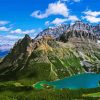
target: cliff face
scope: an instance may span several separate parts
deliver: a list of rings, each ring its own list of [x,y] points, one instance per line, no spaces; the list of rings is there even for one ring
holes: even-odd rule
[[[63,25],[65,24],[57,26],[56,27],[48,28],[39,33],[36,37],[37,38],[35,39],[40,38],[45,35],[50,35],[54,38],[57,39],[55,38],[59,38],[59,36],[65,32],[67,30],[68,26],[69,25]]]
[[[98,73],[100,72],[100,67],[99,69],[100,63],[100,46],[95,42],[97,38],[96,38],[94,33],[91,30],[92,27],[86,26],[82,23],[80,22],[76,22],[73,26],[69,26],[67,30],[60,34],[59,37],[55,38],[54,36],[47,33],[47,34],[40,36],[34,39],[32,39],[27,35],[21,40],[20,40],[15,44],[13,48],[10,52],[4,59],[0,64],[0,76],[7,76],[7,78],[10,76],[19,78],[22,77],[27,78],[31,78],[31,77],[38,81],[43,80],[53,80],[63,78],[67,76],[70,76],[74,74],[89,72],[93,72]],[[84,27],[84,31],[83,29]]]
[[[61,25],[53,28],[49,28],[44,30],[38,34],[36,38],[40,38],[45,35],[50,35],[54,37],[55,39],[59,40],[59,38],[63,35],[65,35],[62,33],[66,33],[68,36],[66,37],[69,37],[69,34],[72,34],[70,36],[82,37],[82,36],[86,38],[86,37],[92,39],[99,39],[100,35],[100,25],[99,24],[94,26],[90,24],[86,23],[84,23],[81,21],[77,21],[72,25],[68,24],[70,25]]]
[[[98,24],[98,25],[94,27],[94,30],[96,34],[96,36],[100,41],[100,24]]]
[[[97,39],[97,34],[94,30],[94,27],[88,24],[86,24],[80,21],[76,21],[75,24],[72,25],[68,27],[68,29],[61,35],[60,40],[63,41],[63,39],[65,43],[66,42],[71,38],[76,37],[82,39],[82,40],[89,39],[96,42],[98,38]]]

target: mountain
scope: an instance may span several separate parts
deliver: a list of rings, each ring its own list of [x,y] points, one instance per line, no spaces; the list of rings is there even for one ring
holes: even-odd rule
[[[68,26],[68,25],[63,24],[55,27],[49,28],[48,28],[39,33],[36,37],[37,38],[35,39],[40,38],[45,35],[50,35],[56,39],[57,37],[58,39],[60,35],[64,33],[63,32],[67,30]]]
[[[27,50],[30,50],[31,46],[32,48],[31,44],[30,44],[32,39],[27,35],[25,35],[25,37],[21,40],[20,40],[15,44],[13,49],[11,49],[11,50],[7,56],[6,56],[1,64],[0,70],[1,69],[6,69],[7,67],[10,68],[13,66],[14,69],[13,70],[18,68],[18,70],[20,66],[25,62],[29,55],[30,52],[32,52]]]
[[[99,24],[95,26],[94,29],[95,32],[99,40],[100,40],[100,24]]]
[[[88,24],[84,24],[84,23],[80,21],[76,21],[75,24],[72,25],[68,27],[68,29],[64,32],[65,33],[61,35],[60,39],[64,40],[64,42],[69,41],[67,40],[73,37],[77,37],[83,39],[89,39],[95,41],[97,41],[98,38],[97,38],[95,33],[94,30],[93,26],[91,26]]]
[[[86,35],[92,34],[90,35],[99,39],[100,35],[100,24],[96,25],[95,26],[87,23],[83,23],[82,21],[76,21],[73,25],[69,24],[70,25],[63,24],[56,27],[48,28],[39,33],[36,37],[36,38],[40,38],[45,35],[52,35],[55,39],[59,39],[60,36],[65,32],[69,32],[73,31],[73,32],[77,31],[78,32],[83,32],[88,34]]]
[[[92,30],[92,27],[86,26],[82,23],[80,22],[76,22],[75,24],[70,26],[62,32],[54,31],[55,34],[53,34],[53,30],[59,30],[61,30],[57,28],[59,27],[52,29],[51,33],[47,32],[46,34],[43,32],[36,37],[35,39],[32,39],[28,36],[30,35],[25,35],[25,37],[24,38],[19,40],[14,46],[9,53],[3,60],[0,64],[0,77],[3,79],[12,79],[12,78],[16,79],[25,78],[32,79],[37,82],[37,81],[46,80],[52,80],[61,79],[67,76],[71,76],[75,74],[90,72],[100,73],[100,45],[96,43],[97,38]],[[59,35],[56,37],[55,33]],[[45,30],[46,31],[49,29]]]

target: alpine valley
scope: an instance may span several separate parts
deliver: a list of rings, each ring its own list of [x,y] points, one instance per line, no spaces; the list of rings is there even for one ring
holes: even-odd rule
[[[51,28],[46,29],[41,32],[33,39],[27,34],[26,34],[24,38],[19,40],[5,57],[0,60],[0,100],[72,100],[76,99],[87,100],[87,99],[92,100],[92,98],[94,98],[93,100],[97,100],[100,96],[100,63],[100,25],[96,25],[94,26],[87,23],[85,23],[81,21],[77,21],[72,25],[67,25],[65,24],[61,25]]]

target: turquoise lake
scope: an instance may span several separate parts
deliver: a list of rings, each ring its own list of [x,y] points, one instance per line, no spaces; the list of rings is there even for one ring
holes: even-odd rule
[[[58,89],[67,88],[73,89],[86,88],[93,88],[100,87],[100,74],[91,73],[87,73],[85,74],[80,74],[69,77],[59,80],[58,80],[51,82],[47,82],[47,84],[53,86]]]

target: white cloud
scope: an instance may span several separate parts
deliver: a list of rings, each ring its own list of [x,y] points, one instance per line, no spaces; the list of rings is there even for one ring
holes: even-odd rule
[[[3,36],[5,35],[0,35],[0,44],[9,44],[7,43],[11,44],[10,43],[12,44],[12,41],[15,41],[23,37],[21,36],[11,35],[7,35]]]
[[[73,15],[70,15],[68,19],[68,20],[72,21],[76,21],[79,20],[77,16]]]
[[[100,15],[100,11],[93,11],[89,10],[84,12],[83,13],[87,15],[96,17]]]
[[[23,38],[22,36],[10,35],[4,35],[6,36],[0,35],[0,51],[3,50],[1,51],[10,50],[8,49],[12,48],[16,41],[18,41],[18,39]]]
[[[84,12],[82,12],[86,15],[81,17],[83,18],[81,19],[85,19],[91,23],[99,23],[100,21],[100,16],[99,18],[100,14],[100,11],[93,11],[89,10]]]
[[[5,25],[9,23],[9,21],[0,21],[0,26]]]
[[[33,39],[35,34],[32,35],[33,32],[34,34],[35,30],[34,29],[30,30],[26,30],[24,31],[20,29],[15,29],[17,30],[11,30],[8,32],[13,33],[17,33],[15,34],[4,35],[6,36],[2,35],[0,35],[0,50],[5,51],[6,50],[10,50],[8,49],[12,48],[15,43],[16,42],[20,39],[22,39],[23,38],[25,34],[29,34],[33,36]]]
[[[51,21],[47,21],[46,20],[45,25],[48,26],[51,24],[57,25],[62,24],[68,21],[71,21],[71,23],[75,21],[79,20],[77,16],[73,15],[68,16],[70,17],[64,18],[57,18],[50,22]]]
[[[34,29],[28,30],[24,30],[24,31],[20,29],[15,29],[17,30],[13,30],[9,33],[16,34],[31,34],[35,32],[35,30]]]
[[[50,3],[48,6],[48,7],[43,14],[40,10],[34,11],[31,15],[32,17],[41,18],[39,19],[45,18],[51,15],[61,15],[65,17],[67,17],[69,13],[69,9],[67,8],[66,4],[59,1],[55,3]]]
[[[58,25],[63,23],[67,21],[66,17],[65,19],[59,18],[57,18],[50,23],[53,24]]]
[[[9,21],[1,21],[0,19],[0,31],[9,31],[11,28],[6,27],[5,25],[9,23]]]
[[[33,39],[35,34],[32,35],[33,32],[34,34],[35,30],[34,29],[28,30],[24,30],[24,31],[20,29],[15,29],[17,30],[10,30],[9,32],[13,34],[5,35],[0,35],[0,50],[5,51],[6,50],[10,50],[8,49],[12,48],[15,43],[16,42],[20,39],[21,39],[26,35],[24,34],[29,34],[33,36]],[[12,33],[17,33],[15,34]]]
[[[97,18],[93,16],[86,16],[82,18],[85,19],[91,23],[96,23],[100,22],[100,18]]]
[[[20,38],[23,38],[18,36],[12,35],[8,35],[4,37],[7,38],[11,40],[16,40]]]
[[[8,28],[4,26],[2,26],[1,28],[0,26],[0,31],[8,31],[12,28]]]

